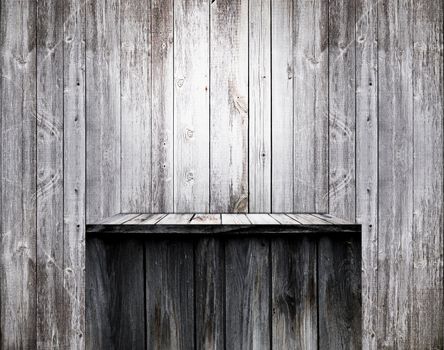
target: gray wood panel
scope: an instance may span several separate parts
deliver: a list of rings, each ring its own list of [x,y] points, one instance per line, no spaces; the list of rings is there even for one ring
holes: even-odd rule
[[[210,202],[210,212],[248,212],[248,48],[248,0],[219,0],[211,2],[210,65]]]
[[[64,218],[63,167],[64,160],[63,143],[63,104],[64,100],[63,89],[64,70],[63,57],[64,52],[62,43],[64,39],[63,25],[64,15],[63,3],[51,0],[38,1],[37,8],[37,346],[43,348],[59,348],[65,346],[65,334],[66,330],[64,312],[64,302],[66,295],[64,284],[63,248],[64,244],[63,225]]]
[[[34,348],[36,344],[36,179],[36,43],[36,2],[24,1],[6,0],[0,2],[0,52],[1,86],[0,90],[1,126],[1,199],[0,290],[0,348]]]

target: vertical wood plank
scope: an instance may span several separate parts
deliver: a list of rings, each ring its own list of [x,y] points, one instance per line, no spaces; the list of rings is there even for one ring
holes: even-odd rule
[[[293,78],[294,74],[293,59],[293,46],[288,44],[293,42],[293,0],[272,0],[271,14],[272,66],[271,65],[272,73],[272,209],[273,212],[293,212],[293,187],[294,155],[293,132],[294,128],[293,119]]]
[[[174,72],[173,59],[174,55],[173,42],[173,0],[151,0],[152,23],[151,28],[151,38],[152,54],[151,59],[152,73],[152,136],[152,212],[173,212],[174,188],[173,184],[174,170],[174,116],[174,102],[173,98],[174,90]]]
[[[329,212],[342,218],[354,220],[355,216],[355,0],[331,0],[329,4]]]
[[[357,0],[356,5],[356,221],[362,225],[362,282],[363,298],[362,302],[363,328],[363,349],[377,349],[377,332],[377,291],[378,287],[377,274],[378,234],[378,104],[378,80],[377,25],[378,17],[377,0]]]
[[[174,141],[175,158],[174,187],[174,210],[178,212],[208,212],[209,208],[209,56],[209,0],[176,0],[174,4],[174,124],[175,128]]]
[[[64,75],[63,56],[63,33],[64,11],[62,2],[50,0],[42,0],[37,3],[37,176],[37,326],[37,348],[56,348],[65,347],[65,336],[66,329],[64,313],[65,289],[64,291],[63,250],[64,243],[63,230],[63,220],[64,216],[63,207],[64,200],[63,187],[63,99],[63,79]]]
[[[317,319],[318,315],[317,308],[317,240],[306,238],[299,238],[294,240],[282,239],[273,240],[271,245],[272,253],[272,283],[272,345],[272,349],[298,349],[303,350],[318,349],[318,328]]]
[[[271,341],[270,319],[271,315],[270,304],[270,274],[269,241],[261,239],[231,239],[226,242],[225,253],[226,268],[225,269],[226,291],[225,303],[226,307],[226,349],[270,349]]]
[[[86,16],[86,95],[87,156],[87,222],[93,222],[120,212],[120,77],[120,29],[119,0],[104,1],[87,1]]]
[[[86,135],[85,122],[85,4],[78,0],[65,0],[64,5],[64,141],[64,253],[63,261],[64,273],[64,287],[67,297],[64,303],[64,317],[66,317],[66,349],[85,349],[85,222],[85,185],[86,179],[85,156]]]
[[[211,212],[248,212],[248,0],[218,0],[211,2],[210,73],[211,71],[210,102],[211,123],[210,132],[210,196],[211,200],[210,207]]]
[[[413,144],[414,150],[413,165],[414,169],[413,202],[414,209],[413,222],[413,283],[413,296],[411,313],[412,321],[412,332],[409,344],[413,348],[437,348],[444,347],[444,315],[443,254],[444,250],[443,229],[444,224],[443,211],[443,165],[443,100],[444,96],[443,77],[443,16],[444,10],[442,1],[423,1],[415,3],[413,16],[414,22],[413,32],[414,38],[413,48],[414,52],[413,72],[414,100]]]
[[[413,90],[412,78],[413,50],[412,44],[413,40],[413,1],[406,1],[401,3],[389,2],[378,2],[378,60],[379,92],[379,122],[378,126],[379,138],[379,196],[378,200],[379,216],[379,231],[378,248],[378,300],[377,309],[381,311],[378,317],[378,348],[408,348],[411,329],[412,283],[413,253],[412,249],[413,201]]]
[[[175,349],[179,350],[194,349],[195,343],[194,326],[195,322],[194,307],[194,261],[193,242],[187,241],[173,240],[175,241],[147,241],[145,246],[146,252],[146,293],[147,349]]]
[[[225,276],[224,251],[224,240],[211,238],[209,239],[201,239],[197,242],[195,250],[195,281],[196,308],[195,312],[196,328],[196,348],[200,350],[220,350],[225,349],[225,326],[224,322],[225,304],[225,289],[224,280]]]
[[[318,287],[319,337],[318,341],[320,349],[362,349],[361,300],[361,242],[360,237],[354,236],[338,235],[333,238],[325,236],[320,238],[318,245]]]
[[[139,1],[122,1],[120,9],[120,52],[121,116],[121,212],[151,212],[151,86],[151,42],[150,33],[151,25],[150,0],[141,0]]]
[[[261,0],[257,2],[251,1],[249,3],[249,98],[249,212],[271,212],[271,206],[271,33],[271,0]]]
[[[1,80],[0,99],[1,117],[1,213],[0,276],[0,348],[18,348],[31,349],[36,347],[36,195],[36,43],[35,37],[36,23],[36,2],[3,0],[0,4],[0,58]]]
[[[88,240],[86,254],[86,316],[87,322],[86,349],[145,349],[145,313],[143,242],[135,240],[102,240],[96,238]]]
[[[328,206],[328,52],[328,1],[322,0],[307,1],[303,0],[295,0],[293,14],[294,27],[293,42],[288,44],[293,46],[294,72],[293,76],[294,98],[294,186],[294,212],[328,212]]]

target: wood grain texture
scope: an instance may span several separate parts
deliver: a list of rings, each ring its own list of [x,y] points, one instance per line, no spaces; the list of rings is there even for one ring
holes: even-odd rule
[[[317,292],[317,241],[309,238],[301,238],[297,240],[286,240],[282,239],[272,240],[271,246],[272,262],[272,279],[271,283],[272,291],[272,349],[294,349],[306,350],[318,348],[318,314],[317,309],[318,305]]]
[[[412,348],[439,348],[444,346],[444,319],[438,315],[444,315],[443,254],[444,249],[443,230],[444,222],[443,187],[444,151],[443,138],[444,100],[443,73],[443,23],[444,7],[442,2],[424,1],[416,3],[413,9],[413,116],[413,146],[414,150],[413,165],[414,182],[413,187],[413,243],[411,249],[413,253],[413,260],[411,326],[411,336],[409,343]]]
[[[115,0],[104,2],[88,1],[86,9],[86,77],[87,153],[87,220],[91,222],[120,212],[120,160],[121,156],[120,139],[120,17],[120,1]]]
[[[211,2],[210,67],[211,76],[210,81],[210,116],[211,120],[210,129],[210,201],[210,212],[248,212],[248,0],[220,0]]]
[[[145,246],[146,252],[146,319],[147,349],[175,349],[179,350],[194,349],[195,345],[194,328],[194,270],[193,263],[194,259],[193,244],[188,241],[174,240],[176,241],[147,241]]]
[[[152,180],[152,212],[172,212],[174,208],[174,98],[174,68],[173,15],[173,0],[151,0],[151,39],[152,54],[151,58],[152,92],[152,114]]]
[[[0,91],[1,125],[1,207],[0,282],[0,348],[16,348],[31,349],[36,347],[36,170],[36,42],[35,36],[36,28],[36,2],[4,0],[0,4],[0,51],[1,87]]]
[[[209,212],[209,55],[209,0],[200,1],[194,0],[176,0],[174,4],[174,125],[175,129],[174,138],[175,161],[174,180],[174,211],[181,212],[200,211]]]
[[[149,0],[139,1],[121,1],[120,10],[120,101],[121,151],[121,211],[126,212],[151,212],[151,185],[152,181],[151,170],[152,159],[151,150],[152,121],[151,112],[151,88],[152,84],[151,63],[151,15],[150,10],[151,4]]]
[[[318,243],[318,291],[319,349],[362,349],[362,342],[361,291],[361,237],[339,234],[335,236],[323,236]]]
[[[355,219],[355,213],[355,94],[355,0],[331,0],[329,4],[329,129],[329,212],[345,219]]]
[[[294,168],[294,155],[293,132],[294,128],[293,117],[293,102],[294,104],[293,85],[294,70],[293,61],[293,45],[288,44],[293,42],[293,0],[276,0],[271,2],[271,33],[272,49],[271,56],[272,86],[272,196],[272,212],[293,212],[294,185],[292,176]]]
[[[413,78],[412,74],[413,58],[413,2],[408,1],[400,3],[378,3],[378,38],[379,114],[378,130],[379,134],[379,150],[378,154],[379,166],[379,189],[378,206],[379,210],[378,269],[378,325],[378,348],[405,348],[410,346],[411,325],[413,254],[412,246],[413,236],[413,145]]]
[[[225,259],[226,265],[225,269],[226,293],[225,299],[226,311],[226,349],[270,349],[271,335],[269,326],[271,314],[270,305],[270,268],[269,249],[270,244],[268,240],[252,239],[228,240],[225,247]]]
[[[271,0],[261,0],[256,2],[250,0],[248,17],[249,23],[249,40],[248,44],[249,50],[249,123],[249,179],[248,183],[249,193],[249,212],[271,212],[271,206],[271,92]]]
[[[86,349],[145,349],[145,320],[144,309],[145,305],[144,286],[144,247],[142,242],[134,240],[116,241],[111,240],[89,239],[87,243],[86,258],[86,316],[87,320]]]
[[[328,60],[329,56],[328,43],[329,34],[328,21],[328,1],[318,0],[311,1],[301,0],[294,0],[293,5],[293,65],[294,69],[293,80],[293,102],[294,134],[293,142],[294,152],[293,184],[294,192],[294,199],[293,212],[328,212]]]

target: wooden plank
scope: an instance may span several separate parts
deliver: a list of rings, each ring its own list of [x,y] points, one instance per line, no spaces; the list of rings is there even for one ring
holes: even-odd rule
[[[86,142],[85,113],[85,8],[84,4],[76,0],[69,0],[64,2],[64,103],[64,195],[64,258],[63,256],[65,297],[64,304],[64,317],[66,317],[66,347],[70,349],[85,349],[85,225],[86,221],[85,212],[85,192],[86,188],[85,147]]]
[[[282,239],[272,240],[271,244],[272,254],[272,279],[271,283],[272,293],[272,349],[318,349],[317,294],[317,240],[308,238],[293,240]]]
[[[162,219],[157,223],[158,225],[175,224],[189,224],[193,216],[193,214],[168,214],[167,216]]]
[[[261,0],[257,2],[249,2],[249,11],[248,15],[249,21],[249,136],[249,212],[271,212],[271,206],[271,4],[270,0]]]
[[[37,290],[37,346],[44,348],[57,348],[65,346],[66,329],[64,311],[65,290],[63,288],[64,283],[63,256],[64,237],[63,232],[64,213],[63,172],[64,155],[63,148],[63,103],[64,99],[63,88],[64,67],[63,62],[63,35],[64,9],[62,3],[51,0],[38,1],[37,8],[37,146]]]
[[[99,222],[98,224],[103,225],[115,225],[122,224],[139,216],[141,214],[129,214],[119,213],[121,214],[117,214],[109,218],[107,218]]]
[[[378,208],[379,215],[378,258],[378,285],[377,310],[379,310],[377,330],[378,348],[388,348],[392,347],[403,348],[409,347],[409,341],[411,329],[412,283],[413,253],[412,247],[413,235],[412,230],[413,222],[413,96],[412,69],[413,65],[413,2],[398,3],[378,3],[378,41],[379,115],[378,119],[379,147],[378,155],[379,169],[378,181],[379,185]]]
[[[270,305],[270,278],[269,241],[258,239],[231,239],[226,242],[225,253],[226,271],[225,269],[226,291],[225,301],[226,309],[226,349],[270,349],[271,338],[270,321],[271,314]]]
[[[413,348],[437,348],[444,347],[444,319],[440,315],[444,315],[443,254],[444,250],[443,229],[444,222],[443,201],[443,171],[444,165],[443,156],[443,98],[444,94],[443,79],[443,17],[444,9],[442,1],[415,2],[413,17],[414,49],[413,73],[414,101],[413,143],[414,151],[413,165],[414,169],[413,202],[414,209],[413,222],[413,273],[412,277],[413,297],[411,311],[411,338],[408,344]]]
[[[193,263],[194,255],[192,242],[175,240],[173,241],[147,241],[145,246],[146,252],[146,319],[147,349],[194,349],[195,344],[194,323],[194,268]]]
[[[328,27],[328,1],[322,0],[295,0],[293,12],[294,33],[293,42],[293,63],[294,67],[293,86],[294,102],[293,106],[294,114],[294,175],[294,203],[293,210],[297,212],[328,212],[328,52],[328,40],[329,36]]]
[[[179,0],[174,2],[174,120],[175,132],[174,141],[175,159],[174,192],[174,211],[179,212],[190,212],[195,211],[208,212],[209,206],[209,71],[209,0],[200,1],[194,0]]]
[[[326,225],[330,224],[326,221],[310,214],[288,214],[290,217],[294,219],[300,223],[304,225]]]
[[[16,348],[31,349],[36,347],[36,109],[36,42],[35,38],[36,24],[36,3],[31,1],[4,0],[0,4],[0,60],[1,78],[0,82],[1,134],[1,205],[0,282],[0,348]]]
[[[211,74],[210,99],[210,117],[211,121],[210,132],[210,212],[248,212],[248,206],[248,0],[219,0],[211,2],[210,69]]]
[[[194,224],[201,225],[201,224],[208,225],[216,225],[221,224],[221,214],[195,214],[191,221],[190,220],[190,224]]]
[[[331,0],[329,4],[329,135],[329,212],[343,218],[354,220],[355,216],[355,85],[355,0]]]
[[[225,349],[225,330],[224,326],[225,312],[225,286],[224,241],[219,239],[209,238],[211,239],[201,239],[196,243],[195,254],[195,296],[196,344],[196,349],[201,350],[221,350]]]
[[[142,214],[130,220],[125,222],[125,225],[153,225],[160,221],[163,218],[168,214]]]
[[[334,216],[329,214],[311,214],[314,216],[324,220],[331,224],[344,225],[352,224],[352,222]]]
[[[271,16],[272,32],[271,30],[272,51],[272,131],[272,212],[293,212],[293,185],[294,157],[293,132],[294,128],[293,119],[293,78],[294,74],[293,57],[293,46],[288,44],[293,42],[293,0],[278,0],[272,1]]]
[[[120,141],[120,113],[120,31],[119,0],[112,0],[105,2],[89,1],[86,5],[86,85],[87,100],[86,104],[87,126],[87,222],[93,222],[120,212]]]
[[[268,214],[247,214],[248,219],[250,220],[252,224],[257,225],[270,224],[274,225],[278,225],[279,223],[278,221],[273,218]]]
[[[379,312],[377,308],[377,290],[378,286],[377,275],[378,233],[378,102],[378,59],[377,44],[378,0],[357,0],[356,5],[356,103],[356,222],[362,224],[362,282],[363,298],[362,302],[363,328],[363,349],[377,349],[377,316]]]
[[[318,288],[319,336],[318,343],[319,349],[362,349],[361,302],[361,253],[360,236],[348,236],[339,234],[335,236],[323,236],[318,243]]]
[[[143,243],[136,240],[111,240],[89,239],[87,243],[86,258],[86,318],[87,322],[86,343],[86,349],[145,349],[144,265],[143,254]]]
[[[275,220],[281,224],[294,225],[299,225],[299,222],[285,214],[275,214],[270,214],[270,216]]]
[[[138,1],[122,1],[120,8],[120,58],[121,114],[120,118],[121,130],[121,212],[151,212],[151,185],[152,181],[151,172],[151,77],[151,37],[150,33],[151,23],[150,0],[142,0]]]
[[[151,30],[151,40],[152,54],[151,58],[152,94],[151,98],[152,102],[152,180],[152,212],[172,212],[174,207],[173,201],[174,191],[173,183],[174,179],[174,156],[173,152],[174,144],[174,105],[173,96],[174,92],[173,39],[173,0],[151,0],[152,21]]]
[[[250,225],[251,223],[247,216],[244,214],[221,214],[222,218],[222,224],[225,225],[236,225],[238,224],[243,225]]]

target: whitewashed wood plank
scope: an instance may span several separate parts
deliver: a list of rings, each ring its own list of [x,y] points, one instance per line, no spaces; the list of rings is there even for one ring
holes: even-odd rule
[[[238,224],[245,225],[250,225],[251,223],[246,214],[222,214],[222,224],[225,225],[240,225]]]
[[[293,5],[293,23],[294,27],[293,48],[294,72],[293,76],[294,120],[294,202],[293,211],[298,212],[328,212],[328,51],[328,1],[322,0],[294,0]]]
[[[64,347],[66,332],[64,309],[65,290],[63,288],[63,248],[64,244],[63,227],[64,214],[63,209],[64,196],[63,189],[63,166],[64,162],[63,141],[63,79],[64,75],[63,56],[63,45],[59,44],[64,41],[63,28],[64,9],[61,2],[50,0],[42,0],[37,3],[37,151],[37,287],[36,291],[37,303],[37,347],[50,349]]]
[[[0,2],[0,60],[1,78],[0,82],[1,134],[1,211],[0,278],[1,282],[0,287],[0,349],[16,348],[31,349],[36,346],[36,35],[36,3],[32,1],[5,0]]]
[[[373,349],[377,347],[376,325],[378,312],[377,307],[377,282],[378,226],[378,151],[378,96],[377,27],[378,16],[377,9],[378,0],[357,0],[356,5],[356,151],[356,221],[362,225],[362,306],[363,332],[362,341],[364,349]]]
[[[269,215],[271,216],[271,217],[281,224],[292,225],[298,225],[301,224],[294,219],[285,214],[279,213],[274,213]]]
[[[326,225],[330,224],[326,221],[310,214],[289,214],[287,215],[299,222],[300,224],[305,225]]]
[[[414,57],[413,68],[414,103],[413,141],[414,147],[413,165],[414,169],[413,202],[414,209],[413,222],[413,273],[412,280],[413,292],[411,317],[411,339],[408,345],[413,348],[438,348],[444,346],[444,315],[443,254],[444,250],[443,171],[443,149],[443,100],[444,96],[443,77],[443,23],[444,5],[442,1],[418,1],[413,8]]]
[[[151,15],[150,11],[151,5],[149,0],[141,0],[137,1],[122,1],[120,8],[120,54],[121,120],[121,212],[151,212],[151,130],[151,37],[150,33],[151,23]]]
[[[142,214],[136,214],[132,213],[130,214],[124,213],[120,213],[105,219],[99,222],[98,224],[103,225],[117,225],[125,223],[125,222],[133,219],[141,215]]]
[[[174,4],[174,122],[175,129],[174,142],[175,157],[174,194],[174,208],[176,212],[190,212],[195,211],[208,212],[209,208],[209,56],[209,0],[176,0]]]
[[[119,0],[112,0],[106,2],[88,1],[86,7],[86,78],[87,152],[87,222],[94,222],[120,212],[120,121],[120,29]]]
[[[247,214],[248,219],[250,220],[252,224],[257,225],[268,224],[272,224],[279,225],[279,223],[276,219],[272,218],[269,214],[260,214],[258,213],[250,214],[251,213]]]
[[[198,225],[202,224],[209,225],[216,225],[221,224],[221,214],[195,214],[191,221],[190,220],[190,224]]]
[[[174,105],[173,96],[174,92],[173,39],[173,0],[151,0],[152,21],[151,28],[151,38],[152,54],[151,58],[152,82],[152,152],[152,212],[172,212],[174,207],[173,203],[174,195],[174,162]]]
[[[248,212],[248,0],[219,0],[211,2],[210,72],[211,76],[210,96],[211,130],[210,139],[210,212]]]
[[[329,137],[329,212],[340,217],[354,220],[355,214],[355,0],[334,0],[329,2]]]
[[[166,216],[157,223],[158,225],[171,224],[189,224],[194,214],[169,214]]]
[[[412,248],[413,200],[413,88],[412,80],[413,50],[413,1],[378,3],[378,34],[379,120],[378,126],[379,140],[378,160],[379,164],[379,189],[378,204],[379,208],[378,273],[378,287],[377,310],[379,310],[377,332],[377,348],[408,348],[411,331],[409,325],[411,321],[413,252]]]
[[[148,225],[150,224],[154,225],[167,215],[168,214],[142,214],[130,220],[125,222],[125,225]]]
[[[271,206],[271,0],[249,1],[249,4],[249,86],[249,181],[248,185],[249,191],[249,212],[271,212]]]
[[[352,224],[352,222],[344,219],[333,216],[329,214],[313,214],[313,216],[317,217],[326,221],[332,224],[340,225],[347,224]]]
[[[293,173],[294,169],[293,142],[293,132],[294,128],[293,119],[293,78],[294,74],[293,59],[293,48],[290,44],[293,40],[293,4],[292,0],[276,0],[271,3],[272,43],[271,61],[272,79],[272,208],[272,212],[293,212]]]

